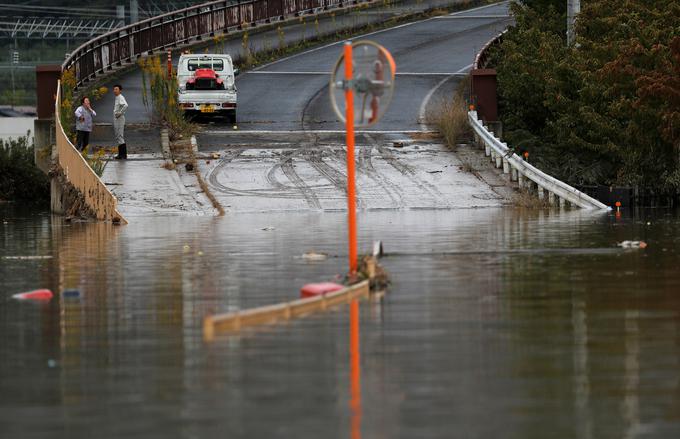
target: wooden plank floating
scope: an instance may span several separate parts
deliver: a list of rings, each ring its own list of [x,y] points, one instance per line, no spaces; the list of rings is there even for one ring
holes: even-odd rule
[[[245,327],[250,327],[274,323],[283,320],[288,320],[324,310],[331,307],[350,302],[354,299],[368,297],[370,292],[369,281],[365,280],[342,290],[315,297],[300,299],[279,304],[265,306],[252,309],[208,316],[204,320],[203,329],[204,339],[211,342],[216,334],[226,332],[236,332]]]

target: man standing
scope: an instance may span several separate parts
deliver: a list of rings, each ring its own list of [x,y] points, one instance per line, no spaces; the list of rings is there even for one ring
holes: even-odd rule
[[[76,120],[76,128],[77,132],[76,145],[77,149],[82,152],[89,143],[89,136],[92,130],[93,120],[97,113],[92,108],[89,98],[85,96],[81,100],[81,106],[78,107],[75,112]]]
[[[115,158],[119,160],[127,160],[127,150],[124,138],[125,117],[125,113],[128,107],[126,100],[122,94],[122,87],[119,83],[113,86],[113,92],[115,96],[114,105],[114,113],[113,126],[115,139],[118,145],[118,154]]]

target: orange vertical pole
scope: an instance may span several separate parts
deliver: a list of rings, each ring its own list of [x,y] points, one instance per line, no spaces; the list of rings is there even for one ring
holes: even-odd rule
[[[355,161],[354,150],[355,144],[354,121],[354,97],[352,88],[348,86],[345,91],[346,111],[346,129],[347,151],[347,190],[348,214],[349,265],[351,273],[355,273],[357,269],[358,258],[357,253],[356,201],[355,186]],[[353,77],[352,43],[347,41],[344,46],[345,80],[349,83]]]
[[[361,439],[361,420],[362,414],[361,397],[360,374],[360,350],[359,327],[359,304],[357,299],[353,299],[350,304],[350,395],[351,399],[350,401],[351,419],[350,424],[351,439]]]
[[[167,62],[168,78],[172,78],[172,63],[171,52],[169,49],[167,52]]]

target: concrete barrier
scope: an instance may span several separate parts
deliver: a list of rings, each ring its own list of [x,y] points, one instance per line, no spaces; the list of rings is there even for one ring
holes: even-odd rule
[[[525,188],[533,183],[536,183],[538,197],[542,199],[546,197],[555,205],[561,205],[565,200],[573,206],[593,210],[611,210],[611,208],[582,192],[559,180],[541,171],[510,150],[507,145],[494,135],[479,119],[476,111],[469,111],[468,116],[468,121],[474,133],[475,137],[485,148],[487,157],[490,153],[498,168],[502,160],[504,173],[509,174],[511,180],[516,178],[520,188]]]
[[[67,181],[81,193],[86,207],[90,210],[97,220],[117,222],[123,224],[127,224],[127,220],[117,211],[117,200],[93,170],[81,154],[69,140],[61,124],[60,116],[61,106],[61,84],[58,82],[55,106],[56,150],[55,160]],[[53,193],[53,211],[59,212],[59,208],[54,209],[54,203],[58,202]],[[53,184],[53,191],[56,189]]]
[[[351,300],[368,296],[370,291],[369,281],[366,280],[336,292],[309,298],[300,299],[279,304],[260,307],[252,309],[210,316],[204,318],[203,332],[205,341],[212,341],[216,334],[222,332],[235,332],[245,327],[250,327],[268,324],[283,320],[287,320],[325,310],[330,307],[351,302]]]

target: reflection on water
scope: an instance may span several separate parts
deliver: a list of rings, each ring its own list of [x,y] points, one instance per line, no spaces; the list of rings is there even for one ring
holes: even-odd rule
[[[369,212],[360,214],[360,249],[368,250],[373,239],[383,239],[388,254],[383,262],[393,276],[394,288],[381,300],[361,303],[355,328],[348,308],[203,344],[200,325],[204,315],[294,299],[300,286],[309,281],[334,279],[346,266],[344,213],[319,213],[229,216],[222,218],[139,218],[129,226],[65,223],[46,215],[0,206],[0,405],[0,437],[208,437],[366,437],[370,438],[489,437],[602,437],[677,437],[680,433],[680,221],[674,212],[647,212],[633,218],[579,213],[524,213],[506,209],[418,212]],[[37,288],[78,289],[79,296],[39,304],[11,301],[11,294]],[[644,251],[618,249],[616,242],[642,238],[650,244]],[[307,261],[299,256],[311,250],[330,254],[325,261]],[[36,255],[53,257],[36,260],[5,257]]]

